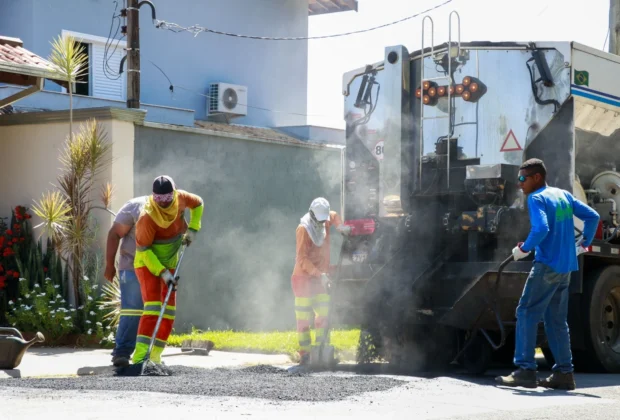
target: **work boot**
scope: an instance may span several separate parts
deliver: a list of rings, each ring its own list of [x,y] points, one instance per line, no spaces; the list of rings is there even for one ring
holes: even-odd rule
[[[300,361],[298,365],[291,366],[291,367],[287,369],[288,372],[294,374],[302,374],[308,372],[310,368],[309,363],[310,365],[310,355],[311,354],[307,353],[300,357]]]
[[[161,362],[158,366],[162,371],[165,374],[169,376],[172,375],[172,370],[163,362]]]
[[[129,364],[129,358],[125,356],[115,356],[112,358],[112,362],[115,367],[127,367]]]
[[[311,354],[307,353],[302,356],[301,356],[299,365],[304,366],[308,365],[310,361],[310,355]]]
[[[507,376],[500,376],[496,377],[496,381],[498,385],[502,385],[507,386],[514,387],[537,388],[537,382],[536,371],[532,370],[527,370],[519,368],[519,369],[513,372]]]
[[[539,380],[538,385],[542,387],[555,389],[574,390],[576,386],[573,373],[553,372],[550,376],[544,379]]]

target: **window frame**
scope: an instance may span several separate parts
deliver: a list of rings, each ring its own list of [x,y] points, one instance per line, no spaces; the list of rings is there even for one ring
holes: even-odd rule
[[[104,48],[108,40],[108,38],[95,35],[62,29],[61,34],[62,38],[65,39],[69,36],[71,36],[78,41],[89,45],[89,63],[88,67],[89,87],[89,92],[88,97],[106,100],[111,100],[126,101],[126,72],[124,72],[120,79],[122,84],[121,88],[122,96],[114,99],[106,97],[96,96],[93,95],[94,87],[96,81],[94,77],[93,68],[91,64],[94,59],[93,48],[93,43]],[[117,50],[126,50],[127,42],[124,40],[113,39],[112,42],[112,47],[118,43]],[[62,92],[67,93],[68,92],[66,88],[62,87]]]

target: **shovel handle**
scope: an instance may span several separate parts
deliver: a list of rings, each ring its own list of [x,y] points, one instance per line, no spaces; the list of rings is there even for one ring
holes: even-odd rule
[[[142,373],[143,373],[146,362],[150,360],[150,356],[154,345],[155,340],[161,324],[166,308],[168,302],[173,291],[176,291],[176,285],[170,285],[167,292],[166,296],[161,308],[149,346],[142,368]],[[182,245],[180,256],[176,266],[174,275],[176,280],[178,281],[179,277],[180,268],[184,253],[187,245]]]

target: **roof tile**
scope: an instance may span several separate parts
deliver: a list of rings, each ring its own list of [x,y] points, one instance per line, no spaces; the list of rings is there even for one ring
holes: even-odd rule
[[[30,51],[27,50],[20,46],[15,46],[5,42],[1,37],[0,40],[0,62],[19,65],[26,65],[39,68],[43,70],[50,70],[53,68],[51,63]]]

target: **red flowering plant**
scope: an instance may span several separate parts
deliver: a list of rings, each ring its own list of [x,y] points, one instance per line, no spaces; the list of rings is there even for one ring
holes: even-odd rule
[[[6,300],[16,298],[18,293],[18,281],[20,277],[20,272],[17,259],[19,256],[24,254],[30,245],[31,241],[30,227],[28,221],[31,217],[26,207],[18,206],[13,209],[11,218],[0,218],[0,322],[4,321],[4,314],[6,311]]]
[[[31,217],[26,207],[18,206],[12,210],[12,215],[10,223],[6,223],[8,218],[0,218],[0,289],[4,289],[12,283],[11,279],[18,279],[20,275],[15,257],[23,254],[26,249],[30,245],[31,237],[29,226],[27,222]]]
[[[68,272],[63,272],[63,262],[61,257],[50,239],[47,240],[47,246],[44,252],[42,240],[35,241],[30,224],[31,215],[28,208],[22,206],[18,206],[13,209],[10,224],[6,218],[0,219],[0,325],[7,325],[18,306],[9,305],[13,302],[19,303],[31,294],[28,290],[34,290],[47,282],[54,288],[55,296],[59,294],[66,298],[66,288]],[[21,319],[17,319],[17,328],[26,328]]]

